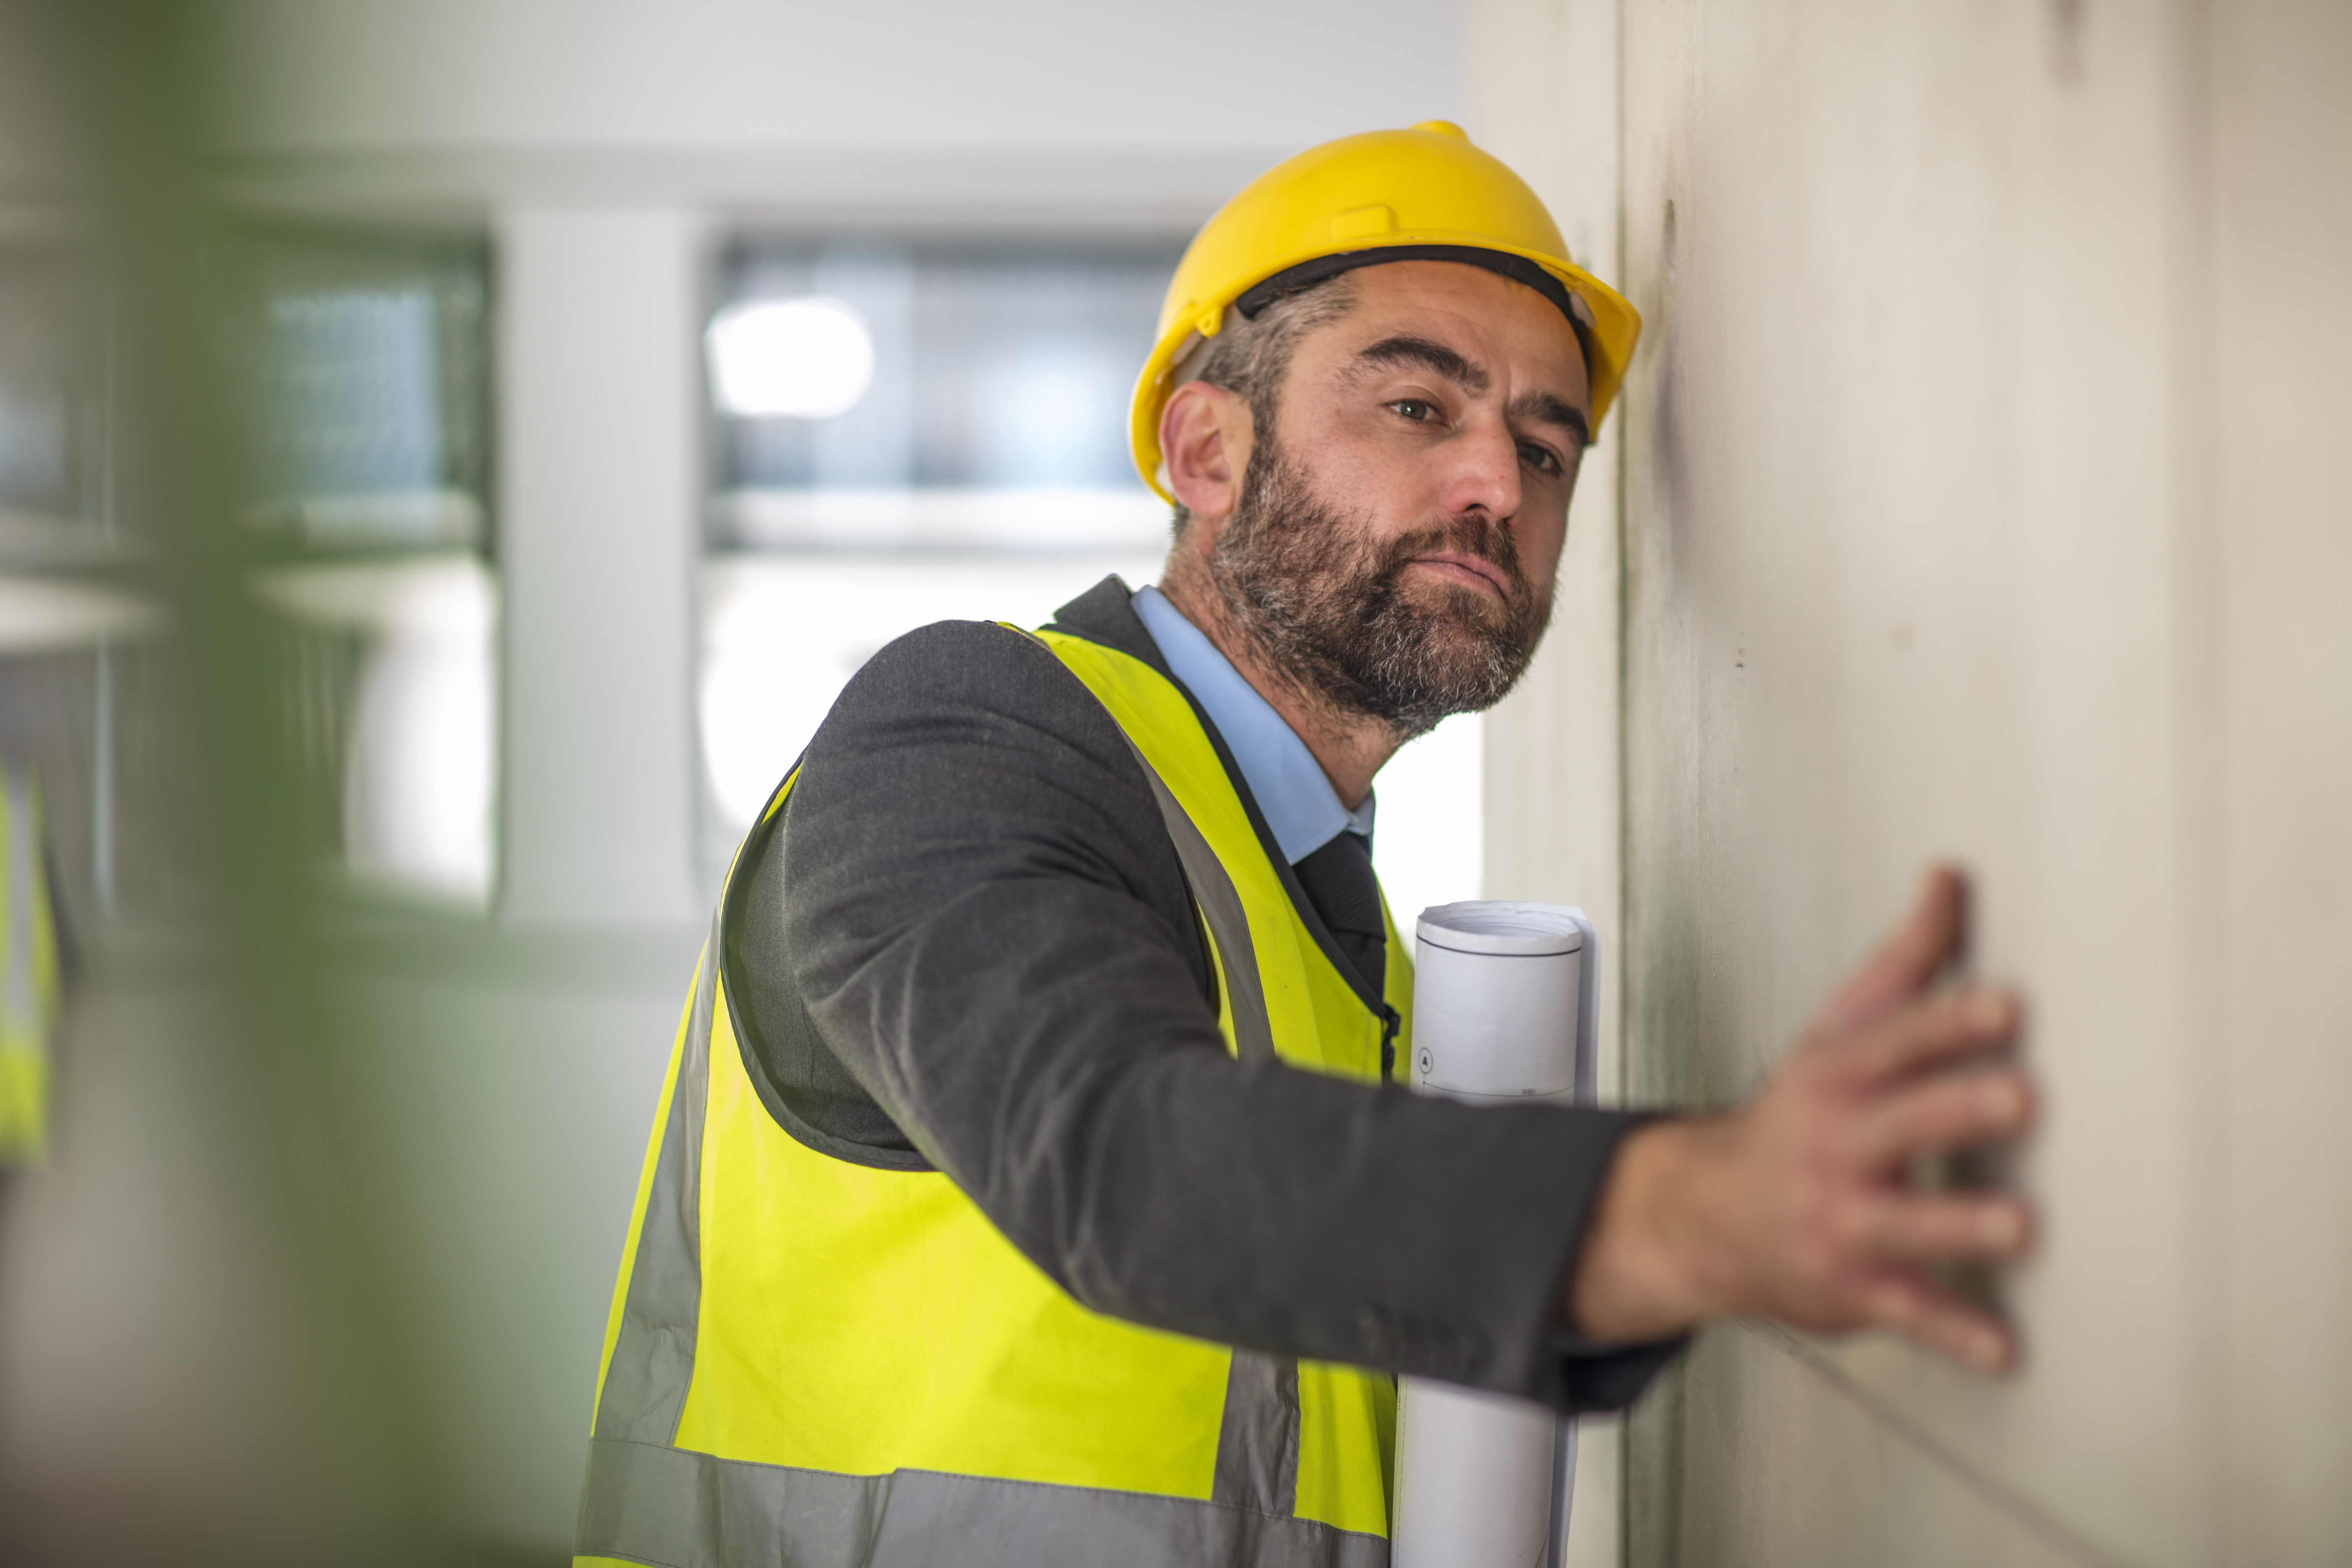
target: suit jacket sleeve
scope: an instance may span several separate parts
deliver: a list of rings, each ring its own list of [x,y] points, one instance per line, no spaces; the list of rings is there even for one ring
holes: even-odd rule
[[[1110,718],[1048,650],[990,624],[944,623],[891,644],[855,679],[810,747],[772,852],[774,917],[740,961],[782,981],[805,1030],[919,1153],[953,1180],[1025,1255],[1087,1307],[1138,1322],[1233,1344],[1449,1379],[1580,1409],[1626,1403],[1675,1347],[1563,1351],[1558,1305],[1627,1116],[1547,1106],[1475,1109],[1284,1068],[1241,1066],[1223,1048],[1183,879],[1146,784]]]

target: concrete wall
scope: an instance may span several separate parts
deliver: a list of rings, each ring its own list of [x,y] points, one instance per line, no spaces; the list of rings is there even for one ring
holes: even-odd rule
[[[1757,1086],[1818,994],[1899,908],[1922,861],[1957,856],[1980,888],[1976,968],[2025,988],[2048,1121],[2016,1169],[2048,1216],[2044,1249],[2003,1286],[2030,1347],[2021,1376],[1989,1384],[1884,1340],[1823,1344],[1744,1324],[1714,1330],[1630,1423],[1622,1543],[1631,1563],[2322,1563],[2352,1555],[2352,1154],[2336,1129],[2352,1102],[2352,460],[2346,458],[2352,314],[2338,260],[2351,242],[2352,16],[2336,5],[1729,4],[1626,5],[1615,58],[1624,279],[1650,325],[1622,411],[1622,580],[1580,584],[1570,604],[1619,628],[1613,650],[1570,626],[1561,666],[1496,719],[1489,757],[1520,756],[1521,780],[1489,784],[1494,839],[1550,846],[1536,891],[1611,886],[1606,816],[1552,795],[1603,770],[1580,748],[1621,732],[1623,1044],[1627,1089],[1639,1100],[1727,1105]],[[1602,73],[1559,66],[1549,136],[1563,149],[1587,136],[1571,100]],[[1573,31],[1582,6],[1529,5]]]
[[[2352,308],[2341,261],[2352,241],[2346,168],[2352,167],[2352,12],[2320,0],[2222,10],[2203,42],[2208,66],[2212,407],[2210,509],[2184,574],[2210,626],[2190,676],[2213,721],[2197,785],[2210,826],[2196,895],[2210,900],[2220,965],[2208,1005],[2221,1058],[2210,1079],[2222,1125],[2204,1271],[2219,1279],[2222,1468],[2210,1488],[2233,1562],[2341,1562],[2352,1549],[2352,1142],[2341,1131],[2352,1095],[2352,828],[2344,805],[2352,799],[2352,449],[2342,434],[2351,419]]]

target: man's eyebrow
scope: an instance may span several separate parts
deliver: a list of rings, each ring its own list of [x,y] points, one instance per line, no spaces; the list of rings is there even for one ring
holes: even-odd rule
[[[1549,424],[1565,427],[1573,433],[1581,447],[1590,447],[1591,439],[1589,421],[1583,411],[1551,393],[1538,390],[1525,393],[1513,399],[1507,411],[1512,419]]]
[[[1486,370],[1456,351],[1442,343],[1410,334],[1398,334],[1380,341],[1359,352],[1356,358],[1360,365],[1396,368],[1417,366],[1474,392],[1484,392],[1491,382]]]
[[[1399,368],[1415,365],[1475,393],[1482,393],[1492,384],[1486,369],[1444,343],[1409,334],[1400,334],[1381,340],[1360,351],[1356,357],[1359,366]],[[1507,412],[1513,419],[1557,426],[1570,431],[1581,446],[1591,446],[1590,423],[1582,411],[1554,394],[1538,390],[1522,394],[1513,399]]]

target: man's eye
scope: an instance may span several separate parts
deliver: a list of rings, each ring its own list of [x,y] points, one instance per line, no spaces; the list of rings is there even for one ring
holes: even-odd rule
[[[1433,416],[1435,411],[1433,405],[1424,400],[1404,399],[1388,405],[1391,409],[1409,420],[1423,422]]]
[[[1561,472],[1561,463],[1558,456],[1547,447],[1534,443],[1523,443],[1520,447],[1520,454],[1523,459],[1542,472],[1553,474]]]

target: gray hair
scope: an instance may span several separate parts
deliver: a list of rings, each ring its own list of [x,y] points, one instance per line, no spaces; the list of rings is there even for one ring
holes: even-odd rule
[[[1228,307],[1226,324],[1215,337],[1197,342],[1179,362],[1170,379],[1177,384],[1198,380],[1237,395],[1250,410],[1255,447],[1267,450],[1273,442],[1281,393],[1297,347],[1307,333],[1343,317],[1356,304],[1357,291],[1352,273],[1340,273],[1280,296],[1247,320]],[[1193,518],[1181,500],[1173,504],[1171,536],[1181,541]]]

